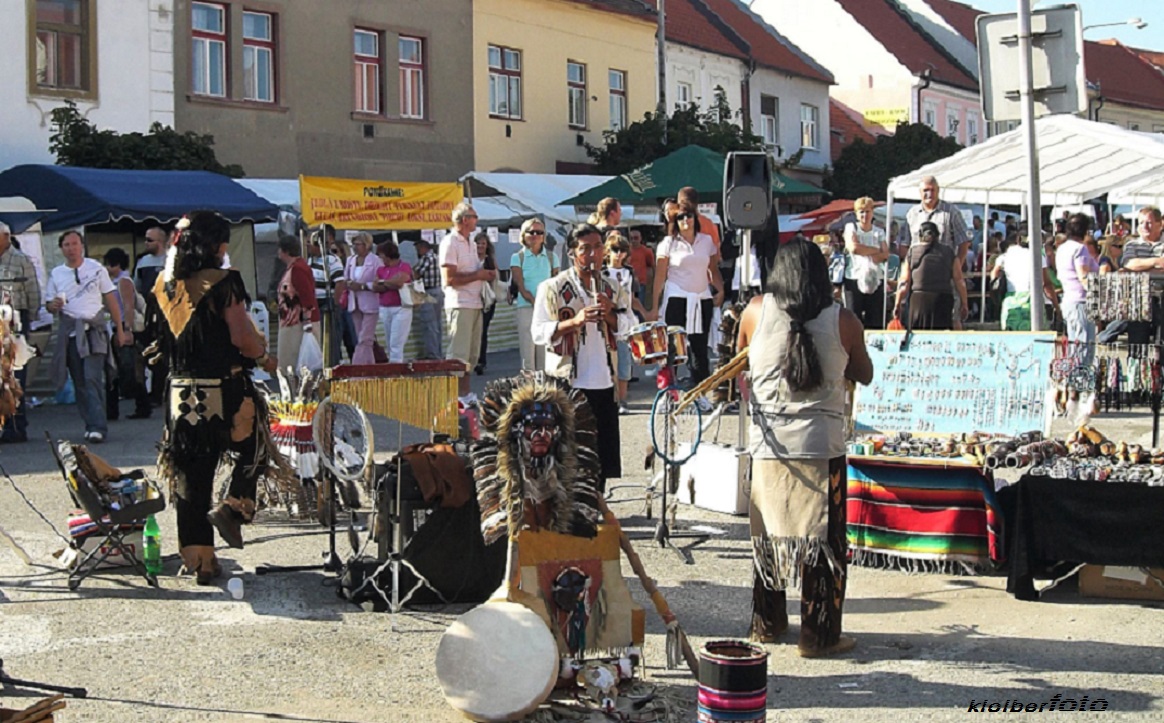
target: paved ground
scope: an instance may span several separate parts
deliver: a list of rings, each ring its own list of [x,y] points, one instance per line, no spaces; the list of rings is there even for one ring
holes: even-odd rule
[[[63,544],[22,501],[11,483],[0,480],[0,522],[35,559],[31,569],[0,543],[0,653],[6,673],[15,678],[89,688],[89,700],[70,700],[60,721],[228,721],[262,719],[329,721],[459,721],[445,703],[433,673],[434,652],[444,629],[464,605],[395,615],[365,613],[337,598],[320,572],[255,577],[258,563],[309,564],[319,561],[327,540],[318,527],[267,523],[249,529],[246,550],[223,552],[228,571],[245,579],[245,599],[234,602],[222,586],[206,589],[172,576],[179,564],[169,559],[160,590],[151,589],[130,575],[108,574],[70,593],[51,553]],[[845,627],[859,642],[855,652],[837,659],[808,661],[795,656],[795,622],[783,645],[769,646],[769,720],[794,721],[918,719],[961,720],[973,700],[1043,702],[1054,696],[1104,698],[1111,706],[1101,719],[1164,720],[1164,606],[1080,598],[1071,583],[1052,591],[1039,603],[1019,603],[1005,593],[1005,577],[946,577],[851,568]],[[644,542],[636,547],[697,648],[709,639],[741,637],[746,632],[750,600],[750,553],[745,519],[683,506],[680,522],[709,526],[725,533],[694,549],[695,565],[684,565],[674,553]],[[42,441],[0,448],[0,461],[22,491],[60,528],[71,505],[46,444]],[[159,421],[120,421],[100,452],[122,468],[151,465]],[[649,612],[645,676],[688,707],[683,719],[694,721],[694,683],[684,672],[664,670],[662,624]],[[624,462],[633,483],[647,478],[633,461],[647,440],[648,384],[632,385],[635,414],[623,419]],[[43,407],[32,412],[32,430],[78,439],[83,427],[71,407]],[[1099,427],[1111,435],[1150,442],[1150,419],[1126,414],[1098,419]],[[650,528],[637,502],[613,506],[629,527]],[[24,706],[37,695],[0,689],[0,704]],[[511,372],[517,362],[512,353],[491,359],[490,375]],[[162,514],[165,550],[175,552],[173,511]],[[381,421],[376,428],[382,451],[396,436],[393,425]],[[630,580],[633,595],[650,607],[636,580]],[[734,439],[734,422],[724,422],[724,440]]]

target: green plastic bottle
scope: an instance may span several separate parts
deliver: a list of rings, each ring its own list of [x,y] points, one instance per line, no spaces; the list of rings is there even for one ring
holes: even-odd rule
[[[151,514],[148,518],[143,533],[143,562],[148,573],[155,576],[161,573],[162,569],[160,529],[155,516]]]

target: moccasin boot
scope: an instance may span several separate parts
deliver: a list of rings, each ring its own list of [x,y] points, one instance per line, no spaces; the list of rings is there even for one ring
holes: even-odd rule
[[[221,566],[217,559],[212,546],[204,545],[190,545],[180,549],[180,555],[183,561],[183,572],[187,574],[193,574],[198,585],[205,586],[212,584],[213,580],[221,576],[222,572]]]
[[[239,549],[244,547],[241,527],[242,519],[228,503],[221,503],[207,515],[207,519],[214,525],[222,539],[229,547]]]

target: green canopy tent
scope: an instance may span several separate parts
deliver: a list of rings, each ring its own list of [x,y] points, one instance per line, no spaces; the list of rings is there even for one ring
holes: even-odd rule
[[[676,196],[680,188],[691,185],[700,195],[701,201],[718,200],[722,194],[725,161],[725,155],[697,145],[689,145],[626,174],[622,174],[560,202],[561,205],[587,206],[597,204],[602,198],[613,197],[625,204],[656,203],[662,199]],[[777,198],[812,195],[817,196],[828,194],[824,190],[808,183],[774,173],[772,189]]]

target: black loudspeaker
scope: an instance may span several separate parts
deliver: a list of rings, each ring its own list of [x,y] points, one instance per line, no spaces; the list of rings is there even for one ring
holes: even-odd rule
[[[768,155],[762,152],[733,152],[728,155],[725,164],[723,198],[724,221],[728,226],[738,229],[758,230],[764,228],[772,208],[771,171]]]

